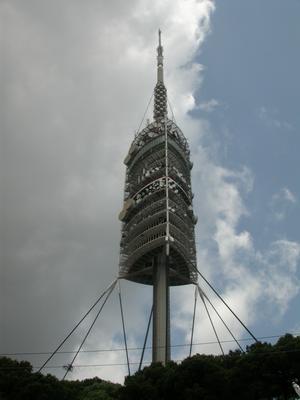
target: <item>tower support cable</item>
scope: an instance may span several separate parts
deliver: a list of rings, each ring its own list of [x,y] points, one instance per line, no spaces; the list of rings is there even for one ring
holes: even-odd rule
[[[244,350],[237,340],[228,326],[223,319],[220,314],[215,307],[209,298],[201,288],[199,286],[199,289],[202,293],[203,295],[209,303],[219,318],[222,322],[225,327],[233,339],[240,349],[243,354],[244,352]]]
[[[91,331],[99,316],[116,285],[117,281],[114,282],[114,283],[108,291],[104,301],[96,315],[93,321],[83,339],[72,360],[70,364],[68,364],[66,371],[62,379],[63,380],[64,380],[69,372],[70,371],[72,370],[74,361],[77,357],[77,356],[85,342]]]
[[[190,262],[190,264],[200,276],[206,283],[227,308],[234,316],[244,328],[250,335],[254,340],[256,342],[258,342],[258,340],[241,320],[228,304],[225,301],[212,285],[210,283],[203,275],[199,270],[194,264]]]
[[[172,117],[172,121],[176,123],[176,121],[172,106],[168,98],[167,100],[171,113]]]
[[[118,278],[114,280],[100,296],[80,320],[69,333],[60,343],[58,346],[51,354],[48,358],[39,369],[37,372],[41,372],[43,369],[47,364],[59,350],[68,339],[80,325],[89,314],[96,306],[105,295],[110,289],[111,287],[115,285],[118,279]]]
[[[152,306],[148,322],[146,333],[142,350],[141,358],[140,361],[138,371],[140,371],[142,366],[144,355],[145,350],[147,342],[150,326],[153,314],[153,304]]]
[[[195,319],[196,312],[197,300],[197,287],[195,287],[194,304],[193,315],[192,326],[191,335],[190,348],[189,353],[189,357],[191,357],[193,342],[194,331]]]
[[[122,302],[121,294],[120,281],[119,284],[119,290],[118,297],[119,295],[119,300],[121,315],[123,332],[124,342],[126,354],[127,366],[128,370],[128,374],[129,376],[131,375],[130,368],[129,358],[128,351],[127,342],[125,325],[123,309]]]
[[[205,299],[201,291],[200,290],[199,285],[198,288],[199,295],[203,303],[207,314],[212,327],[214,332],[223,356],[225,355],[223,348],[221,344],[217,333],[213,322],[206,304]]]
[[[146,108],[141,121],[137,131],[137,135],[138,134],[142,125],[148,110],[151,103],[153,96],[154,98],[154,93],[152,93],[149,101]]]

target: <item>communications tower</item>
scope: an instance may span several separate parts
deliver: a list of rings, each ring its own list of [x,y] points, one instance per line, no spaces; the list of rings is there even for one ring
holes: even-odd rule
[[[167,115],[167,91],[164,83],[163,62],[163,48],[161,44],[161,34],[159,30],[159,44],[157,50],[157,81],[154,91],[154,119],[135,136],[124,162],[126,166],[126,174],[124,194],[124,205],[119,217],[122,222],[122,228],[120,248],[120,277],[134,282],[153,286],[153,351],[152,356],[153,362],[161,362],[165,364],[170,358],[170,326],[169,287],[197,283],[197,274],[193,266],[196,262],[194,227],[197,221],[193,211],[192,201],[193,195],[191,188],[191,174],[192,164],[190,160],[190,153],[187,141],[180,129]]]

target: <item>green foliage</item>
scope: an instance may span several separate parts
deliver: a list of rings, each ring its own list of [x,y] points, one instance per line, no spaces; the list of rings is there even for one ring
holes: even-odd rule
[[[19,362],[6,358],[0,358],[0,400],[131,400],[228,400],[290,400],[296,398],[291,383],[295,378],[300,378],[300,338],[287,334],[279,339],[275,345],[259,342],[248,347],[245,353],[238,351],[230,351],[227,356],[198,355],[185,359],[180,365],[170,361],[165,367],[159,363],[155,363],[130,377],[126,378],[123,386],[104,381],[98,378],[88,379],[81,381],[60,381],[55,377],[32,372],[32,366],[26,361]]]
[[[44,375],[32,372],[32,366],[27,362],[20,362],[4,357],[0,359],[0,399],[3,400],[109,400],[118,399],[117,395],[120,385],[104,381],[98,378],[88,379],[81,381],[60,381],[55,377],[51,375]]]
[[[124,386],[120,391],[120,400],[136,400],[141,399],[154,400],[199,400],[218,400],[222,399],[239,400],[268,400],[275,399],[280,400],[296,398],[291,383],[296,377],[300,378],[300,338],[288,334],[278,340],[277,344],[273,345],[260,342],[248,347],[245,353],[238,351],[231,351],[225,356],[218,356],[196,355],[185,360],[179,365],[171,363],[164,367],[159,364],[153,364],[131,377],[126,378]]]
[[[0,395],[7,400],[43,400],[58,399],[67,400],[59,381],[54,377],[50,375],[43,376],[42,374],[32,373],[32,366],[27,362],[23,361],[19,362],[4,357],[0,359]]]
[[[116,399],[117,395],[120,385],[119,385],[104,381],[98,378],[94,378],[83,381],[82,389],[81,390],[76,398],[78,400],[107,400]]]

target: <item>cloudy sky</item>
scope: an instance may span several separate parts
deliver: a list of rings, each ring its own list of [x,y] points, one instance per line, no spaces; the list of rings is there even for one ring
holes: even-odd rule
[[[197,230],[198,266],[257,337],[300,331],[300,232],[299,227],[300,199],[299,76],[300,1],[296,0],[211,1],[207,0],[133,0],[129,1],[80,0],[2,0],[0,4],[1,22],[1,52],[3,64],[1,71],[1,191],[1,353],[46,352],[53,350],[97,297],[117,275],[120,229],[117,217],[121,208],[125,168],[122,162],[141,121],[155,84],[157,29],[162,28],[165,57],[165,75],[169,98],[177,122],[189,140],[192,151],[194,206],[199,219]],[[151,289],[144,286],[121,282],[129,346],[141,347],[151,302]],[[84,350],[108,349],[123,347],[117,292],[112,295],[85,345]],[[125,365],[91,367],[87,365],[122,364],[126,361],[123,351],[81,353],[76,362],[79,366],[69,375],[71,379],[98,376],[115,381],[122,381],[126,371]],[[192,286],[172,290],[172,344],[189,343],[194,292]],[[194,341],[198,343],[215,340],[203,309],[199,302]],[[201,281],[202,286],[239,339],[249,337]],[[86,329],[84,324],[63,348],[66,352],[76,350]],[[16,357],[30,360],[34,366],[40,366],[47,356],[30,354]],[[72,355],[60,354],[48,366],[60,366],[68,363]],[[215,344],[194,346],[194,352],[220,352]],[[173,347],[173,358],[182,359],[188,355],[188,347]],[[230,339],[219,322],[213,315],[221,340]],[[129,355],[132,362],[139,361],[140,351],[132,350]],[[61,378],[63,368],[45,369]],[[151,105],[146,117],[152,118]]]

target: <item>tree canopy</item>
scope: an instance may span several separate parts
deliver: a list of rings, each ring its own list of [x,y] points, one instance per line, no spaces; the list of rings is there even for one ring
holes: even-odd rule
[[[97,377],[80,381],[59,381],[56,377],[33,372],[32,367],[29,362],[23,361],[19,362],[5,357],[0,358],[0,399],[7,400],[107,400],[115,399],[122,400],[192,400],[196,399],[207,400],[234,399],[253,400],[289,400],[297,398],[291,384],[293,380],[300,377],[300,338],[286,333],[275,345],[258,342],[248,347],[244,353],[238,350],[229,352],[226,356],[203,355],[197,354],[184,360],[180,363],[170,362],[165,367],[158,363],[154,363],[131,376],[126,378],[123,386],[102,380]]]

